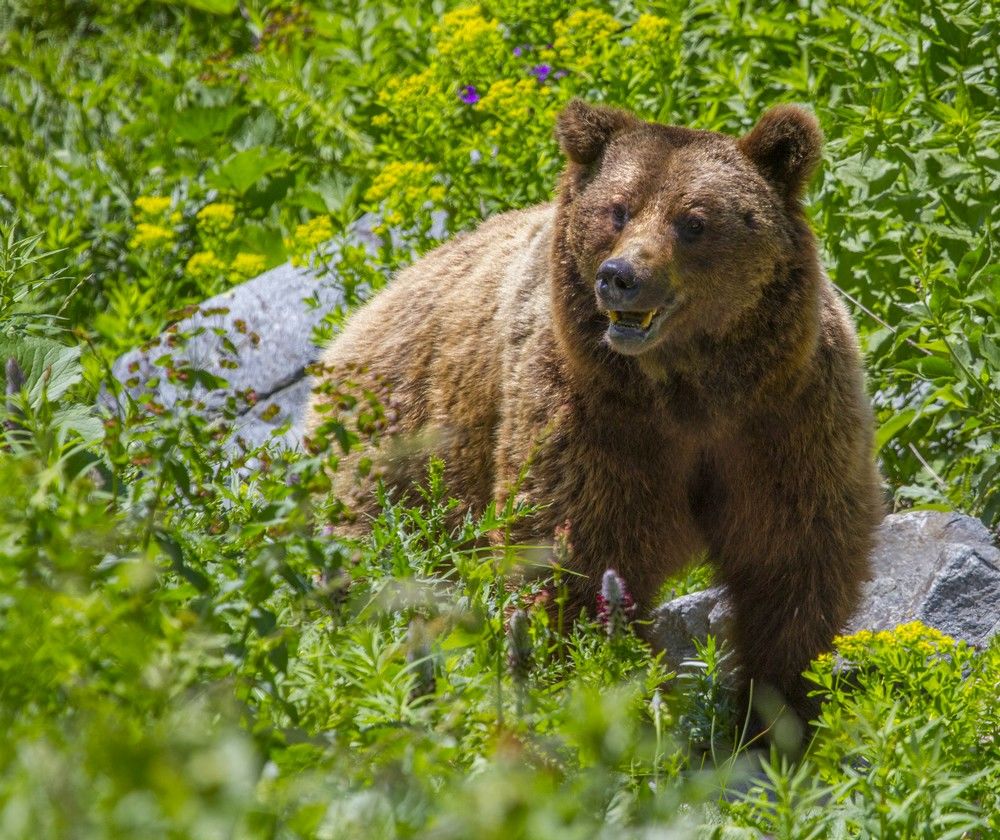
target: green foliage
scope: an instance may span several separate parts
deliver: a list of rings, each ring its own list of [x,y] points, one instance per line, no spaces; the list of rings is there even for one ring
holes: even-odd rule
[[[288,258],[332,273],[346,298],[316,335],[322,341],[398,268],[431,246],[435,210],[455,232],[494,212],[549,199],[561,164],[551,131],[556,112],[574,94],[628,106],[651,118],[739,133],[776,101],[804,101],[816,109],[827,135],[826,163],[808,202],[832,277],[856,309],[879,416],[879,456],[898,504],[950,504],[1000,522],[1000,343],[992,211],[998,187],[997,12],[988,2],[746,3],[487,1],[480,5],[309,1],[295,5],[201,1],[14,0],[0,9],[0,215],[0,359],[5,387],[0,448],[0,712],[7,749],[0,752],[0,836],[284,837],[437,836],[971,837],[1000,835],[1000,724],[995,707],[1000,642],[978,653],[920,627],[840,640],[841,660],[819,659],[812,672],[823,701],[816,739],[799,765],[766,762],[764,787],[720,801],[720,788],[745,785],[737,719],[714,641],[674,679],[618,613],[559,628],[560,576],[530,582],[513,573],[520,551],[495,539],[527,511],[510,504],[460,522],[434,463],[421,500],[386,497],[366,539],[336,537],[327,526],[343,514],[328,477],[344,453],[382,431],[386,417],[371,395],[339,385],[344,415],[326,418],[314,451],[289,453],[239,442],[235,419],[253,396],[233,393],[218,421],[199,416],[197,386],[218,384],[210,374],[164,359],[163,374],[183,395],[172,409],[126,396],[106,368],[111,358],[154,335],[181,309]],[[378,212],[388,234],[377,250],[326,247],[363,211]],[[710,583],[702,566],[663,588],[678,595]]]

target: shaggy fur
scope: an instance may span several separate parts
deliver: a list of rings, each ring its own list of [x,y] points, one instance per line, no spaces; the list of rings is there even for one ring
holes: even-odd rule
[[[546,506],[512,537],[523,544],[551,544],[555,527],[569,521],[575,572],[570,578],[575,607],[593,606],[603,570],[618,569],[639,605],[648,609],[662,582],[706,550],[735,607],[731,638],[748,675],[776,689],[803,713],[810,711],[800,671],[826,649],[857,603],[882,502],[873,457],[872,423],[853,326],[818,263],[815,240],[800,206],[801,194],[820,158],[821,136],[812,115],[789,105],[770,110],[744,138],[643,122],[622,111],[574,102],[561,114],[556,133],[568,161],[556,202],[498,216],[422,258],[353,316],[322,358],[332,373],[351,370],[390,402],[394,436],[377,457],[382,476],[400,488],[423,477],[429,452],[444,458],[449,489],[474,509],[505,498],[529,458],[531,467],[517,490],[523,498]],[[639,297],[623,308],[658,312],[647,337],[629,341],[617,334],[594,278],[608,258],[626,261],[635,270]],[[361,512],[371,509],[370,489],[342,489]]]

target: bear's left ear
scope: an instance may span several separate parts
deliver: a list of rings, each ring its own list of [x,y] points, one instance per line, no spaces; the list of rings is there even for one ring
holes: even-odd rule
[[[738,141],[739,148],[752,161],[759,171],[786,200],[795,200],[799,198],[821,159],[822,133],[817,119],[811,112],[793,105],[779,105],[768,110],[749,133]]]
[[[605,106],[592,106],[579,99],[572,99],[559,115],[555,129],[556,137],[563,151],[572,162],[584,165],[592,164],[598,159],[613,135],[627,127],[638,123],[637,119],[627,112],[619,109]]]

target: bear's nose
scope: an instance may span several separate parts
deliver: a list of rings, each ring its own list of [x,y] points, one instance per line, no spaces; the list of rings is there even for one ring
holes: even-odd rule
[[[634,268],[627,260],[619,258],[611,258],[602,263],[597,272],[597,294],[604,303],[611,305],[619,305],[630,302],[638,296],[639,284]]]

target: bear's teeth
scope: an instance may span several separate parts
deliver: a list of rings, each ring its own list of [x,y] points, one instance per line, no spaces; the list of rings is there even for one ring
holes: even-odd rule
[[[658,314],[659,310],[651,310],[644,313],[634,312],[627,312],[610,310],[607,314],[612,324],[616,324],[622,321],[629,327],[647,329],[656,315]]]

